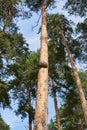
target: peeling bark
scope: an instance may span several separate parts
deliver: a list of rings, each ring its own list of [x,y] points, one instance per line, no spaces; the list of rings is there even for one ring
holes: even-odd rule
[[[48,130],[48,50],[47,31],[46,16],[46,12],[45,7],[46,9],[44,2],[44,0],[42,0],[42,23],[41,38],[40,56],[40,65],[38,75],[38,81],[37,86],[38,86],[37,90],[36,105],[35,119],[34,130]],[[41,63],[45,63],[45,67],[44,65],[41,65]]]
[[[71,52],[68,45],[66,41],[66,39],[62,31],[62,35],[66,49],[68,53],[69,58],[72,68],[75,79],[76,84],[78,89],[79,95],[81,102],[82,108],[84,115],[85,121],[86,127],[87,125],[87,102],[85,98],[84,92],[83,91],[82,86],[79,75],[78,74],[77,69],[74,62]]]

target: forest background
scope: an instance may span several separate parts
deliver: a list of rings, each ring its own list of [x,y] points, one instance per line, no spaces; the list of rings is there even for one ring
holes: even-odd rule
[[[22,20],[21,18],[18,18],[17,22],[17,26],[19,26],[19,32],[21,32],[29,45],[29,49],[32,51],[36,51],[40,46],[40,34],[37,34],[38,30],[41,25],[41,18],[38,25],[38,26],[33,29],[34,26],[38,20],[38,17],[41,15],[38,13],[39,14],[33,13],[33,16],[29,19]],[[23,122],[22,122],[20,117],[16,117],[13,113],[14,109],[16,109],[17,106],[16,103],[15,104],[13,100],[12,102],[13,110],[11,110],[7,109],[7,108],[3,110],[1,107],[0,112],[3,118],[8,125],[10,125],[11,130],[15,130],[19,129],[24,130],[28,127],[28,121],[27,121],[28,119],[23,120]],[[64,15],[70,20],[74,21],[76,25],[79,21],[80,22],[84,21],[85,18],[83,17],[81,18],[80,16],[70,15],[67,11],[62,9],[64,4],[65,4],[66,1],[62,2],[64,1],[60,1],[56,2],[56,4],[57,7],[51,10],[48,10],[49,13],[54,14],[52,13],[57,13],[61,14],[62,13]],[[54,113],[53,102],[52,104],[53,100],[52,98],[49,98],[49,123],[51,118],[54,118],[55,112]],[[81,65],[83,64],[79,65],[77,62],[77,65],[78,69],[83,69],[83,66],[86,64]],[[60,98],[60,102],[58,98],[59,105],[59,107],[62,101]],[[75,28],[75,25],[73,25],[73,28]],[[35,102],[34,103],[35,105]]]

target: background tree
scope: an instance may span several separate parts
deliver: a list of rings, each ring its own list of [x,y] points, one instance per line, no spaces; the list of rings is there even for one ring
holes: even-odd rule
[[[87,43],[86,45],[87,39],[87,19],[85,19],[82,23],[78,23],[76,28],[77,38],[80,43],[81,47],[82,54],[83,54],[81,58],[83,58],[81,60],[83,61],[83,65],[85,63],[86,65],[87,59]]]
[[[69,10],[67,11],[71,14],[73,14],[81,16],[86,16],[87,14],[87,1],[85,0],[77,1],[79,0],[72,0],[74,1],[67,0],[67,1],[64,7]]]
[[[83,113],[81,108],[80,101],[78,96],[78,92],[75,86],[75,83],[70,85],[69,81],[67,85],[68,87],[68,89],[65,89],[64,93],[62,93],[63,98],[64,102],[64,104],[60,107],[61,123],[64,130],[69,129],[67,130],[73,129],[71,130],[75,129],[82,130],[86,128],[84,121]],[[86,77],[86,73],[84,72],[79,72],[81,80],[84,90],[85,92],[86,88],[86,84],[87,82]],[[82,76],[83,75],[85,76]],[[69,87],[70,86],[72,87]]]
[[[87,109],[86,100],[82,86],[82,85],[78,72],[73,59],[72,54],[70,50],[65,37],[63,33],[62,34],[63,38],[66,49],[68,54],[69,58],[72,68],[72,69],[74,76],[76,84],[78,89],[79,97],[81,102],[82,108],[84,115],[86,127],[87,125]]]
[[[41,7],[42,9],[42,19],[41,34],[41,41],[40,56],[39,70],[38,75],[38,84],[37,82],[38,86],[37,84],[38,87],[37,92],[36,105],[35,120],[34,130],[40,129],[40,130],[44,129],[45,130],[49,129],[47,128],[48,124],[47,126],[48,118],[48,112],[47,114],[48,108],[48,50],[47,33],[46,18],[46,10],[47,6],[54,2],[54,1],[43,0],[41,1],[39,0],[35,2],[34,1],[30,1],[26,0],[26,4],[27,3],[29,8],[32,10],[37,12],[40,8],[37,7]]]
[[[15,84],[17,84],[13,87],[20,85],[19,84],[22,84],[23,90],[27,90],[25,91],[29,92],[27,98],[28,99],[30,98],[29,93],[31,93],[30,91],[31,87],[25,87],[28,89],[24,89],[24,81],[26,76],[23,73],[23,77],[21,76],[20,71],[22,71],[25,73],[26,73],[25,68],[26,65],[22,66],[19,64],[24,64],[22,60],[21,62],[21,55],[26,63],[26,58],[23,57],[26,57],[28,52],[28,47],[23,38],[22,35],[17,32],[17,27],[14,21],[15,21],[15,18],[21,15],[19,5],[20,1],[13,0],[9,1],[8,0],[4,1],[1,0],[0,3],[0,10],[1,15],[0,20],[1,20],[0,29],[0,62],[1,60],[0,67],[0,85],[4,87],[3,88],[1,91],[1,96],[4,89],[6,93],[5,95],[7,96],[2,96],[0,100],[1,104],[3,103],[4,105],[4,100],[7,98],[6,102],[5,100],[5,105],[9,106],[10,102],[8,93],[11,88],[12,90],[12,86],[13,82],[9,82],[8,79],[9,79],[9,75],[11,76],[12,75],[13,80],[16,78],[22,79],[23,82],[20,83],[19,81],[17,82],[18,84],[14,83]],[[59,49],[61,50],[57,52],[55,53],[59,55],[61,54],[58,52],[60,52],[66,55],[61,55],[62,59],[64,58],[64,64],[63,62],[60,66],[55,59],[56,57],[54,52],[54,60],[53,60],[56,65],[53,65],[51,64],[54,70],[50,71],[55,74],[55,86],[57,88],[56,86],[57,84],[63,86],[58,90],[64,91],[65,88],[70,94],[72,92],[73,94],[73,91],[71,91],[72,87],[74,89],[73,85],[69,83],[72,82],[72,74],[69,75],[69,70],[71,73],[71,69],[68,65],[69,62],[67,62],[68,60],[67,54],[65,48],[64,50],[63,40],[61,40],[61,28],[64,32],[64,34],[67,39],[69,42],[69,46],[72,51],[73,57],[75,59],[79,61],[83,61],[83,57],[81,55],[82,48],[81,47],[82,44],[80,40],[73,39],[72,35],[72,28],[68,25],[70,25],[64,16],[59,16],[59,19],[56,18],[58,18],[56,14],[55,18],[53,15],[53,17],[57,23],[53,25],[53,22],[55,21],[51,21],[52,25],[50,24],[52,29],[53,30],[49,30],[50,33],[48,33],[50,43],[54,42],[53,43],[55,44],[55,48],[52,43],[51,45],[53,46],[54,50]],[[26,0],[24,4],[28,3],[27,4],[30,10],[30,11],[34,11],[38,12],[40,9],[41,5],[42,6],[41,2],[43,1],[38,0],[36,1]],[[44,71],[48,66],[46,64],[42,64],[42,60],[44,60],[46,49],[42,49],[40,54],[44,58],[39,58],[41,59],[40,61],[39,68],[41,71],[42,67]],[[55,1],[46,0],[43,5],[45,5],[45,9],[51,5],[53,5],[53,2]],[[85,44],[85,49],[83,44],[83,46],[83,53],[85,60],[86,58],[86,46]],[[42,42],[43,41],[47,41],[47,37],[42,37],[41,40],[41,44]],[[28,80],[28,85],[30,86],[34,86],[32,81],[30,84],[30,80]],[[22,100],[21,95],[25,96],[20,91],[20,101],[22,102],[23,98]],[[41,123],[45,124],[44,121],[45,120],[41,119]],[[12,72],[10,75],[9,69],[11,67]],[[61,76],[61,71],[62,70],[64,70],[64,72]],[[53,78],[54,76],[50,74],[50,77]],[[68,94],[66,94],[65,98],[67,99],[68,95],[67,97]],[[45,16],[45,21],[42,23],[46,23],[46,18]],[[56,69],[57,68],[61,68],[60,71]],[[26,106],[27,111],[29,109],[29,105],[27,108]],[[10,85],[11,86],[7,86],[8,82]],[[79,2],[76,6],[80,5]],[[62,77],[60,80],[57,79],[61,77]],[[26,108],[21,109],[20,107],[20,111],[24,109]],[[63,76],[65,78],[63,82]],[[85,15],[85,13],[81,14],[84,15]],[[57,26],[55,25],[59,25],[59,27]],[[13,68],[15,69],[13,72]],[[31,75],[33,76],[34,77],[32,73]],[[82,3],[84,2],[82,1],[81,1]],[[83,30],[82,27],[81,30]],[[44,32],[43,29],[42,32]],[[60,60],[61,62],[63,61],[61,60]],[[63,67],[63,68],[60,67],[64,66]],[[70,90],[68,90],[69,87]],[[30,103],[30,102],[31,101],[27,102]],[[85,7],[83,10],[84,11]],[[59,20],[62,19],[64,20]],[[69,30],[66,29],[68,28]],[[17,67],[16,69],[14,68]],[[84,75],[82,72],[81,73]],[[18,78],[17,76],[18,73]],[[65,87],[64,85],[65,82]],[[35,118],[38,119],[40,118]],[[72,42],[73,40],[73,44]],[[26,51],[26,55],[25,53]],[[66,59],[66,63],[65,61]]]
[[[58,130],[56,122],[52,119],[51,119],[49,124],[48,125],[48,130]]]
[[[21,55],[22,57],[21,56],[20,58],[20,54],[18,58],[21,60],[17,60],[13,65],[13,63],[9,65],[8,66],[8,74],[10,74],[13,78],[13,79],[9,81],[9,85],[12,89],[13,99],[18,103],[17,108],[15,112],[16,112],[16,115],[21,115],[22,118],[26,118],[24,117],[28,116],[29,122],[29,130],[32,130],[32,125],[34,118],[34,111],[35,113],[34,103],[33,103],[36,97],[36,93],[37,79],[38,65],[39,57],[38,52],[31,52],[24,55]]]
[[[62,69],[64,62],[65,64],[64,47],[62,46],[61,45],[59,50],[58,47],[53,43],[55,42],[51,41],[53,42],[49,41],[49,93],[52,98],[54,98],[54,104],[56,119],[57,124],[58,128],[58,130],[60,129],[60,123],[61,125],[60,121],[60,117],[58,107],[58,101],[57,99],[61,98],[58,96],[60,93],[62,89],[63,84],[64,85],[63,81],[64,81],[63,67]]]
[[[0,95],[0,104],[3,103],[3,107],[11,105],[10,104],[10,102],[9,97],[10,97],[8,93],[9,89],[7,85],[6,76],[5,69],[6,71],[6,65],[9,57],[10,57],[12,50],[10,43],[11,45],[12,36],[11,38],[11,33],[14,34],[14,32],[16,29],[16,27],[14,23],[13,24],[13,20],[10,15],[10,5],[9,1],[3,1],[1,0],[0,3],[0,62],[1,60],[0,65],[0,90],[1,88]],[[3,93],[4,91],[4,95]]]
[[[72,35],[69,35],[73,33],[71,32],[73,32],[71,27],[67,19],[66,20],[64,16],[60,16],[57,14],[55,15],[51,15],[49,16],[48,14],[48,24],[49,22],[48,27],[48,35],[51,42],[52,39],[52,43],[53,41],[55,46],[55,43],[57,47],[58,46],[59,40],[61,36],[60,37],[61,31],[61,26],[63,31],[64,30],[65,35],[66,34],[68,40],[70,37],[69,43],[70,47],[72,47],[72,43],[74,40],[74,43],[77,43],[79,43],[75,40],[73,39]],[[81,48],[76,55],[75,52],[73,56],[77,55],[75,56],[81,56],[80,52],[81,54],[81,52]],[[77,47],[76,46],[75,44],[75,49],[77,48],[77,50],[78,48],[78,44],[77,45]],[[60,42],[60,44],[59,45],[64,43],[62,42],[64,41]],[[82,108],[85,109],[85,107]],[[58,21],[59,18],[59,23]],[[56,24],[51,24],[54,23]],[[86,115],[85,118],[86,120]],[[55,19],[52,19],[53,18]],[[70,78],[69,79],[70,81]]]

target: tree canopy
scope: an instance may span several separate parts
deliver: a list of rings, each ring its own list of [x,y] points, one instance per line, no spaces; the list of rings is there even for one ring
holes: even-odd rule
[[[76,64],[79,69],[81,64],[82,69],[76,70],[75,74],[79,75],[84,93],[83,98],[87,98],[87,64],[86,66],[87,60],[87,18],[85,18],[87,14],[87,0],[79,0],[81,1],[76,0],[70,1],[71,0],[66,0],[64,7],[70,15],[77,15],[83,18],[83,22],[79,22],[75,27],[74,22],[70,20],[63,14],[57,13],[53,14],[47,13],[49,9],[53,10],[52,9],[57,6],[55,0],[23,0],[25,1],[19,0],[0,0],[0,108],[6,109],[7,107],[15,109],[11,104],[11,102],[16,102],[18,107],[14,110],[16,115],[21,115],[22,120],[28,116],[29,121],[28,125],[30,130],[32,130],[32,122],[35,125],[34,130],[41,128],[41,130],[61,130],[59,129],[66,130],[81,130],[86,129],[85,121],[83,112],[81,106],[80,97],[78,93],[82,90],[76,88],[77,84],[74,82],[77,81],[78,82],[76,78],[73,74],[72,63],[70,66],[69,56],[65,42],[66,42],[67,42],[68,50],[70,49],[70,54],[73,60],[74,65],[74,69]],[[33,52],[29,48],[29,43],[27,43],[17,24],[17,22],[20,18],[29,20],[34,14],[34,12],[38,14],[42,9],[42,19],[41,31],[41,36],[40,40],[41,42],[40,51]],[[54,105],[58,107],[57,102],[61,99],[62,104],[60,104],[59,110],[60,121],[61,127],[60,129],[57,123],[57,116],[56,117],[56,120],[51,119],[49,124],[47,126],[48,114],[48,84],[49,86],[49,94],[52,98],[56,98],[56,104],[54,99]],[[0,115],[0,130],[10,130],[10,128],[4,121]],[[54,88],[52,88],[52,80],[54,84]],[[62,32],[65,38],[65,41],[62,36]],[[56,111],[55,116],[58,115]],[[55,89],[55,94],[53,93]],[[35,106],[35,101],[37,105]],[[82,100],[82,104],[84,103]],[[87,123],[87,117],[86,120]]]
[[[82,18],[82,16],[86,16],[87,14],[87,1],[85,0],[78,0],[80,1],[76,0],[72,0],[74,1],[67,0],[66,5],[65,3],[65,8],[69,10],[67,11],[71,14],[80,15]]]

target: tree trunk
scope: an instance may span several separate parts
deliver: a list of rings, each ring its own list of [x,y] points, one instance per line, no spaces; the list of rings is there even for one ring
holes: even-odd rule
[[[78,124],[78,130],[85,130],[83,128],[83,124]]]
[[[57,99],[56,94],[56,90],[54,84],[54,80],[52,80],[52,86],[54,99],[54,104],[55,108],[56,118],[58,129],[59,130],[61,130],[60,123],[60,118],[58,108]]]
[[[7,22],[11,20],[12,12],[11,7],[9,5],[8,11],[7,20],[4,22],[3,29],[4,34],[6,29],[9,25],[9,22]]]
[[[34,130],[48,130],[48,49],[47,34],[46,16],[46,12],[45,7],[46,9],[44,2],[44,0],[42,0],[42,24],[41,37],[41,41],[40,56],[39,70],[38,75],[38,81],[37,86],[38,86],[37,90],[36,105],[35,119]]]
[[[28,104],[30,108],[31,106],[31,90],[29,85],[28,90]],[[32,130],[32,120],[31,115],[28,114],[29,124],[29,130]]]
[[[66,39],[62,31],[62,35],[66,49],[68,53],[69,59],[71,63],[72,68],[75,79],[76,84],[78,88],[79,95],[81,102],[82,108],[84,115],[86,125],[87,127],[87,102],[85,98],[84,92],[83,91],[81,82],[78,74],[77,69],[74,62],[72,55],[68,46],[66,42]]]

